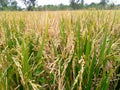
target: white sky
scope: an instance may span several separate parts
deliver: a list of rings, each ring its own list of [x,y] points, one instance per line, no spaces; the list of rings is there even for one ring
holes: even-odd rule
[[[57,5],[61,3],[63,4],[67,4],[68,5],[69,4],[69,0],[36,0],[38,1],[38,5],[46,5],[50,4]],[[99,3],[101,1],[99,0],[84,0],[84,3],[90,4],[92,2]],[[112,2],[117,3],[115,4],[120,4],[120,0],[109,0]],[[24,7],[21,1],[23,0],[15,0],[18,1],[18,5]]]
[[[40,5],[53,4],[57,4],[57,5],[61,3],[65,4],[69,4],[69,1],[71,0],[38,0],[38,2]],[[85,0],[85,3],[98,2],[101,0]]]

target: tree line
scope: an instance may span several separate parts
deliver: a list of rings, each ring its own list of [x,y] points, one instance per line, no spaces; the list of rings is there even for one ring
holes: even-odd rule
[[[45,6],[38,5],[38,4],[37,0],[22,0],[20,1],[24,3],[22,4],[26,7],[24,8],[23,8],[19,6],[18,5],[19,2],[15,1],[17,0],[0,0],[0,8],[1,12],[3,10],[12,10],[10,11],[15,10],[26,10],[31,11],[35,10],[39,11],[48,10],[72,10],[87,9],[107,9],[105,10],[110,9],[120,9],[120,4],[116,5],[113,3],[109,3],[109,0],[102,0],[98,3],[91,2],[93,3],[90,4],[86,4],[85,5],[84,0],[69,0],[70,4],[69,2],[69,5],[60,4],[58,5],[43,5]]]

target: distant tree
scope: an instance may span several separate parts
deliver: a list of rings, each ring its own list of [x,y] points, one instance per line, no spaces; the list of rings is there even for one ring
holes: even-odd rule
[[[81,0],[81,5],[84,6],[84,0]]]
[[[59,4],[58,7],[59,10],[63,10],[66,9],[66,6],[62,4]]]
[[[79,5],[80,1],[81,0],[70,0],[70,5],[73,9],[77,9]]]
[[[112,2],[109,6],[109,9],[114,9],[115,8],[115,4],[113,3]]]
[[[105,8],[105,7],[109,1],[110,0],[101,0],[99,4],[103,7],[102,8],[106,9]]]
[[[48,5],[40,6],[36,7],[36,10],[42,11],[43,10],[51,11],[62,10],[70,10],[72,8],[68,5],[61,4],[57,5]]]
[[[22,0],[24,3],[28,11],[29,10],[33,10],[34,6],[35,8],[36,2],[38,0]]]
[[[70,0],[70,6],[74,9],[79,9],[84,7],[84,0]]]
[[[79,8],[82,9],[84,8],[84,0],[81,0],[80,5],[79,3]]]
[[[15,0],[0,0],[0,10],[17,10],[18,6],[17,8],[17,1]]]
[[[93,2],[88,6],[91,8],[96,8],[97,4]]]
[[[3,10],[7,7],[8,3],[8,0],[0,0],[0,9]]]
[[[18,1],[14,0],[11,2],[11,6],[12,10],[17,10],[18,6],[17,8],[17,2]]]

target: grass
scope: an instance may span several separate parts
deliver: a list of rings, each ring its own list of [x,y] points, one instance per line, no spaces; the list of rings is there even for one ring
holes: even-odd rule
[[[120,11],[59,11],[57,12],[1,12],[0,21],[0,41],[1,39],[0,46],[0,86],[1,90],[61,90],[119,90],[120,76],[120,32],[119,27],[120,29]]]

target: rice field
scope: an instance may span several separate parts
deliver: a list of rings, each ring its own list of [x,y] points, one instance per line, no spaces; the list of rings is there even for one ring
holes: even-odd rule
[[[0,90],[119,90],[120,88],[120,28],[120,11],[89,11],[57,11],[35,12],[0,12]]]

